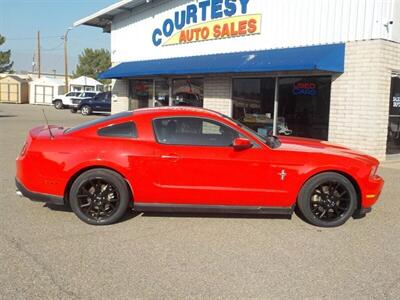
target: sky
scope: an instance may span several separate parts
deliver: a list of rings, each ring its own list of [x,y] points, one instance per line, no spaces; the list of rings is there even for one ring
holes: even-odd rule
[[[32,62],[34,53],[37,47],[37,31],[40,31],[41,39],[41,52],[42,72],[53,73],[55,69],[57,74],[64,74],[64,53],[63,40],[61,39],[68,27],[71,27],[74,22],[114,3],[119,2],[116,0],[0,0],[0,34],[6,37],[6,43],[0,46],[0,51],[11,49],[12,57],[14,64],[13,69],[18,72],[23,71],[32,71]],[[107,33],[103,33],[101,28],[86,26],[80,26],[72,29],[68,35],[69,73],[75,70],[79,54],[86,48],[101,48],[110,49],[110,35]]]

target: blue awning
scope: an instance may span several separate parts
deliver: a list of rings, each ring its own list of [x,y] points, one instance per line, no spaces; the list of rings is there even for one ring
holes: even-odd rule
[[[99,79],[125,78],[170,75],[191,75],[221,73],[250,73],[267,72],[290,71],[314,71],[312,70],[343,73],[344,69],[345,44],[340,44],[322,45],[314,46],[291,48],[218,54],[153,60],[127,62],[121,63],[100,74]]]

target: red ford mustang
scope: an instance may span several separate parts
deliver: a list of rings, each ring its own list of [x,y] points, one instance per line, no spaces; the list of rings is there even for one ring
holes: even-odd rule
[[[331,227],[341,225],[352,216],[364,216],[377,200],[384,182],[377,174],[378,160],[340,146],[317,140],[287,137],[263,137],[241,124],[219,113],[202,109],[183,107],[143,109],[121,113],[98,119],[67,129],[56,126],[43,126],[32,129],[17,160],[16,182],[18,193],[33,200],[64,205],[68,204],[80,219],[90,224],[110,224],[119,220],[130,206],[137,211],[253,213],[264,214],[291,214],[296,206],[306,221],[318,226]]]

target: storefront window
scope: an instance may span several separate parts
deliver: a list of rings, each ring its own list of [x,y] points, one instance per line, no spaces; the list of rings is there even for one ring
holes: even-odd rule
[[[393,77],[391,83],[391,91],[390,100],[388,129],[387,146],[387,154],[400,154],[400,77]]]
[[[153,96],[153,80],[131,80],[130,83],[131,94],[130,107],[131,110],[139,108],[151,107],[152,106]]]
[[[328,135],[330,100],[331,77],[298,77],[296,78],[279,78],[278,130],[279,134],[320,139],[327,140]]]
[[[279,94],[277,124],[277,133],[281,135],[289,135],[327,140],[328,134],[331,77],[327,76],[323,77],[313,77],[279,78]],[[262,135],[271,134],[273,129],[275,85],[275,78],[260,78],[244,79],[233,79],[233,118],[238,120]]]
[[[233,79],[233,118],[245,124],[262,135],[266,135],[268,131],[272,131],[273,123],[274,97],[274,90],[275,78],[245,78],[241,79]]]
[[[203,107],[203,94],[204,84],[203,79],[173,79],[172,96],[172,105],[177,106],[188,106]]]
[[[169,104],[169,87],[168,80],[164,79],[159,79],[161,80],[156,79],[158,80],[155,80],[155,93],[154,106],[158,107],[159,106],[168,106]]]

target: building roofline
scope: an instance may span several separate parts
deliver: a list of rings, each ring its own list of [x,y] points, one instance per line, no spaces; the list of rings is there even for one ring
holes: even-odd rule
[[[111,25],[113,17],[123,12],[132,11],[133,8],[138,6],[142,4],[151,2],[151,0],[122,0],[118,2],[96,12],[88,16],[78,20],[73,23],[73,26],[76,27],[81,25],[85,25],[103,28],[103,32],[110,32],[111,28]]]

